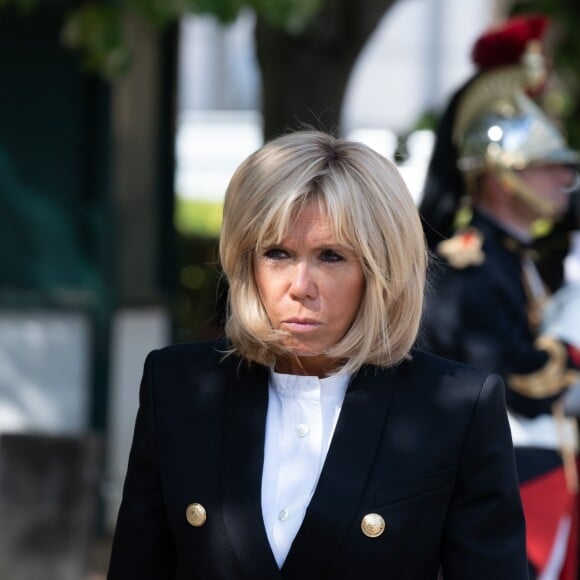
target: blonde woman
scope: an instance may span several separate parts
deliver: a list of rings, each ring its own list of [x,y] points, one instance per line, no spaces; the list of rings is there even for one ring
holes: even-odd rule
[[[413,350],[420,323],[427,257],[421,224],[412,199],[394,165],[364,145],[309,131],[285,135],[265,145],[242,163],[233,176],[226,194],[220,246],[221,265],[229,284],[229,305],[225,337],[218,341],[173,346],[151,353],[146,360],[133,444],[110,563],[109,579],[360,579],[368,576],[413,580],[435,579],[442,569],[446,580],[473,579],[516,580],[527,578],[524,530],[501,379],[494,375]]]

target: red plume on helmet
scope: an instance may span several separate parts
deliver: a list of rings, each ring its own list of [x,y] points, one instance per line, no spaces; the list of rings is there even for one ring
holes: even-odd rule
[[[533,14],[515,16],[496,27],[489,29],[476,41],[471,54],[473,63],[478,67],[480,71],[484,71],[503,66],[516,64],[521,60],[530,42],[541,40],[550,22],[546,16]]]

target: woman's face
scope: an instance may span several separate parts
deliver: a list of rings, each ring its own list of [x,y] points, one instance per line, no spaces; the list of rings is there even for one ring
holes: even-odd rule
[[[328,221],[316,203],[310,201],[294,221],[287,235],[280,244],[263,248],[254,258],[256,281],[263,305],[274,328],[286,331],[289,335],[288,344],[296,358],[278,362],[276,369],[281,372],[322,376],[337,367],[341,361],[331,361],[322,354],[342,339],[351,325],[359,309],[365,286],[365,280],[361,265],[352,252],[339,244]]]

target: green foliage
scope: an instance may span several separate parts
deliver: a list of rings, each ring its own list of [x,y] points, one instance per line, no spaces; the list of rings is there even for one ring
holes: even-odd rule
[[[222,210],[222,203],[186,200],[177,196],[174,221],[178,233],[177,240],[177,263],[178,271],[176,293],[173,305],[173,314],[175,339],[179,342],[202,339],[213,338],[219,334],[225,303],[224,287],[220,285],[220,270],[218,266],[218,237],[221,226]]]
[[[298,34],[304,30],[322,7],[326,0],[251,0],[247,3],[265,18],[270,24],[284,28],[291,33]]]
[[[21,13],[25,14],[30,12],[34,9],[37,8],[39,0],[0,0],[0,9],[11,8],[15,9]]]
[[[218,266],[218,237],[199,236],[191,233],[178,236],[178,261],[179,265],[177,290],[174,305],[175,338],[177,342],[214,338],[220,333],[224,314],[226,293],[225,284],[221,278],[220,270]]]
[[[292,33],[300,33],[316,15],[326,0],[102,0],[91,2],[83,2],[69,12],[63,25],[61,39],[65,46],[80,52],[84,68],[97,73],[109,80],[114,80],[126,72],[131,62],[131,53],[126,43],[123,25],[123,16],[131,13],[139,16],[152,25],[160,29],[190,13],[202,13],[215,15],[222,23],[232,23],[242,8],[254,9],[273,25],[285,28]],[[0,0],[0,10],[7,8],[15,8],[24,14],[33,10],[41,4],[40,0]]]
[[[202,237],[217,237],[221,228],[222,210],[222,203],[188,200],[178,197],[176,198],[175,223],[176,228],[180,234],[187,235],[193,234]]]
[[[103,77],[112,80],[127,70],[130,64],[130,52],[125,43],[120,12],[110,4],[83,4],[81,7],[71,12],[64,24],[62,31],[61,39],[65,46],[79,50],[83,56],[82,64],[86,70],[99,72]]]
[[[435,131],[437,127],[439,120],[439,114],[436,110],[430,109],[423,112],[418,118],[415,122],[410,131],[425,130],[430,130]]]
[[[230,23],[234,21],[238,13],[243,8],[250,4],[244,0],[186,0],[190,12],[212,14],[218,18],[223,23]]]

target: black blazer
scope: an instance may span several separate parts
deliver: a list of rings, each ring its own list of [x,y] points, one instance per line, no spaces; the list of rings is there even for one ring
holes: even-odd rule
[[[435,580],[442,565],[445,580],[519,580],[527,578],[524,523],[517,484],[502,382],[498,376],[416,351],[411,360],[386,370],[366,366],[351,380],[316,491],[282,569],[278,569],[268,543],[261,514],[261,484],[268,391],[268,369],[256,364],[250,366],[232,356],[223,361],[213,342],[168,347],[150,354],[146,360],[134,437],[111,556],[108,580],[148,579],[291,580],[386,578],[400,580]],[[370,539],[361,530],[361,520],[368,513],[379,513],[387,524],[381,536]],[[186,520],[186,507],[193,502],[200,502],[208,512],[205,526],[194,527]]]

